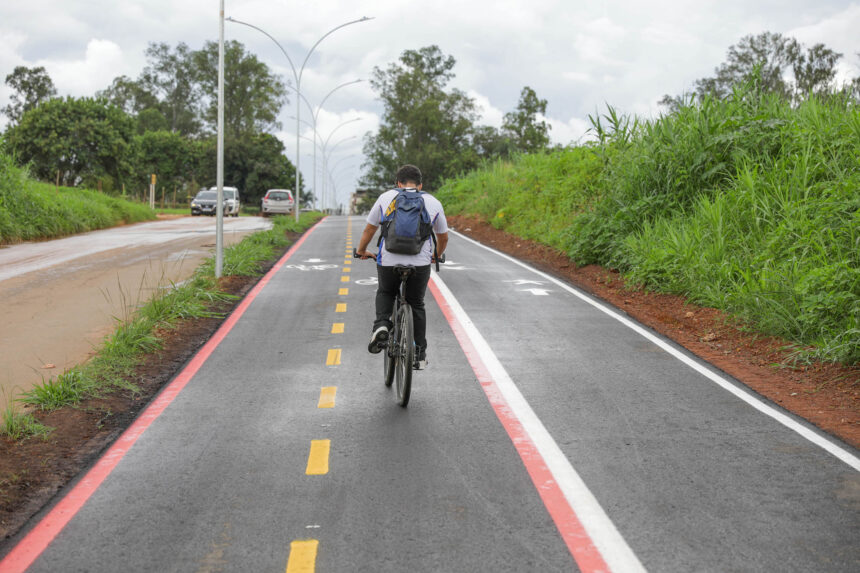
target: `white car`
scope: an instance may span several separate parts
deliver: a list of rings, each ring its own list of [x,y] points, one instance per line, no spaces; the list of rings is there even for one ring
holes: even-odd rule
[[[231,216],[238,217],[241,206],[239,192],[236,187],[228,187],[223,187],[224,207],[224,216]],[[217,187],[213,186],[208,190],[217,192]]]
[[[261,213],[264,218],[272,214],[284,214],[292,212],[294,205],[294,200],[291,190],[283,189],[269,189],[262,199],[261,206]]]

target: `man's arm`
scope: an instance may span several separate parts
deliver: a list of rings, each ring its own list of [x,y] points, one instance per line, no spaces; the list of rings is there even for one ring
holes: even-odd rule
[[[437,243],[436,248],[439,258],[443,255],[447,246],[448,240],[448,233],[447,232],[443,233],[439,233],[436,235]]]
[[[357,250],[357,255],[363,259],[374,257],[372,253],[368,253],[366,250],[378,227],[368,223],[362,233]],[[446,235],[446,244],[447,242],[447,233]]]

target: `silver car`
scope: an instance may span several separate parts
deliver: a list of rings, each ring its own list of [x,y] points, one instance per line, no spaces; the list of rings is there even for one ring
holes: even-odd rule
[[[213,187],[208,190],[204,189],[200,190],[191,203],[191,212],[192,216],[199,215],[216,215],[217,193],[217,187]],[[224,187],[223,192],[224,204],[223,208],[224,216],[231,216],[238,217],[241,206],[240,204],[238,190],[234,187]]]
[[[269,189],[266,193],[262,200],[261,207],[261,213],[264,218],[272,214],[283,214],[292,212],[294,205],[294,200],[291,190],[283,189]]]

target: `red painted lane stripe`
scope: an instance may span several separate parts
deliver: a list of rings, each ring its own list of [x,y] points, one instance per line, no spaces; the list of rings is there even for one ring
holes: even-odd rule
[[[323,222],[324,218],[306,232],[269,271],[246,296],[213,336],[197,353],[188,364],[142,413],[135,421],[116,441],[85,476],[11,551],[0,563],[0,570],[4,573],[23,573],[41,554],[92,495],[143,433],[177,396],[230,331],[251,303],[272,277],[298,249],[309,235]]]
[[[610,570],[600,553],[562,492],[542,456],[516,416],[511,410],[492,376],[459,320],[431,277],[429,288],[465,354],[478,380],[497,416],[513,443],[523,462],[532,481],[563,539],[580,570],[584,573],[606,572]]]

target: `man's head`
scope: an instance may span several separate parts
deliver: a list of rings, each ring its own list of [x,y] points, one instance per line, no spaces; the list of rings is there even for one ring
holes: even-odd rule
[[[422,186],[422,175],[419,169],[413,165],[408,164],[400,167],[397,172],[396,177],[396,185],[399,187],[414,187],[420,189]]]

